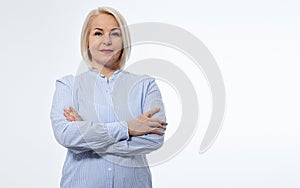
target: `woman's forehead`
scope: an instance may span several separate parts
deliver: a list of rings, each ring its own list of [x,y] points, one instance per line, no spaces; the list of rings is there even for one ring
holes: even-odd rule
[[[118,22],[116,20],[113,15],[111,15],[106,13],[102,13],[93,18],[93,19],[91,23],[91,28],[93,29],[95,28],[108,29],[110,30],[114,28],[118,28],[119,26]]]

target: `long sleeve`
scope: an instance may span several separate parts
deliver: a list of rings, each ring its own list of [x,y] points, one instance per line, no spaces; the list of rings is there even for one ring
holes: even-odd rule
[[[71,151],[75,153],[79,153],[87,151],[94,150],[105,152],[106,148],[122,140],[125,140],[129,138],[128,134],[128,130],[126,122],[100,123],[89,120],[85,121],[80,121],[68,122],[63,114],[63,110],[69,108],[70,106],[74,106],[73,102],[73,91],[72,82],[74,79],[74,77],[70,75],[56,81],[56,87],[53,99],[51,111],[50,116],[53,130],[55,137],[59,144],[67,148]]]
[[[130,156],[146,154],[158,149],[163,145],[164,136],[159,135],[150,133],[152,134],[148,134],[140,136],[130,136],[130,138],[126,140],[121,140],[115,144],[109,145],[105,150],[94,150],[98,153],[108,153],[121,156]],[[152,79],[148,79],[147,87],[145,87],[145,93],[146,93],[142,109],[142,113],[145,113],[154,108],[160,107],[160,111],[152,116],[152,118],[159,118],[166,121],[165,113],[161,95],[160,91],[153,77]],[[160,131],[165,132],[163,129],[159,129]]]

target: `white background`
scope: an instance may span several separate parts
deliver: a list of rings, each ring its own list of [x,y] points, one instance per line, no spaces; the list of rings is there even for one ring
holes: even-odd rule
[[[211,103],[209,88],[202,73],[195,74],[191,69],[192,65],[187,62],[175,62],[190,75],[199,95],[199,127],[188,146],[177,155],[161,165],[152,167],[154,188],[176,187],[235,188],[263,188],[268,187],[277,188],[282,187],[295,188],[300,187],[300,125],[299,120],[300,98],[299,79],[300,41],[299,2],[290,0],[261,0],[243,1],[239,0],[185,1],[158,0],[146,1],[131,0],[87,1],[56,0],[46,1],[29,0],[25,1],[2,1],[0,8],[1,33],[0,38],[1,60],[1,136],[0,187],[39,187],[48,188],[59,187],[60,176],[66,150],[57,144],[52,132],[49,116],[54,88],[55,80],[67,74],[75,74],[81,59],[79,46],[81,28],[84,18],[91,9],[104,5],[113,7],[121,12],[129,24],[151,21],[163,22],[176,25],[185,29],[197,36],[209,49],[217,61],[224,78],[227,99],[226,114],[222,130],[212,148],[202,155],[198,153],[200,144],[208,122]],[[166,135],[168,139],[177,129],[180,112],[180,102],[172,88],[160,82],[160,85],[166,105],[170,129]],[[168,90],[171,97],[166,97]]]

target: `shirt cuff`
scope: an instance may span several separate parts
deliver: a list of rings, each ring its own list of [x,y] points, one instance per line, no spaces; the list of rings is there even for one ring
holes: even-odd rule
[[[126,121],[123,121],[119,122],[115,122],[106,124],[107,131],[109,136],[115,139],[115,142],[118,142],[122,140],[129,140],[128,125]]]

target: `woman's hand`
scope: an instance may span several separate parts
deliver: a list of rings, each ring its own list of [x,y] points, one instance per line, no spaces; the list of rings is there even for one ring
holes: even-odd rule
[[[82,119],[78,113],[77,113],[73,107],[68,108],[70,109],[64,109],[64,116],[66,117],[67,121],[71,122],[74,121],[82,121]]]
[[[157,135],[162,135],[165,134],[157,129],[157,128],[161,128],[165,130],[166,128],[167,123],[157,118],[149,118],[154,114],[160,111],[159,107],[151,110],[146,113],[141,115],[136,119],[129,122],[127,122],[129,135],[134,136],[138,136],[150,133],[159,134]]]
[[[127,122],[128,126],[128,131],[129,135],[134,136],[138,136],[150,133],[159,134],[157,135],[162,135],[165,134],[157,129],[157,128],[161,128],[165,130],[166,128],[167,123],[157,118],[151,118],[152,115],[160,111],[159,107],[151,110],[146,113],[141,115],[136,119],[133,120],[129,122]],[[73,107],[68,108],[70,109],[64,109],[64,115],[69,122],[76,121],[83,121],[79,114],[77,113]]]

